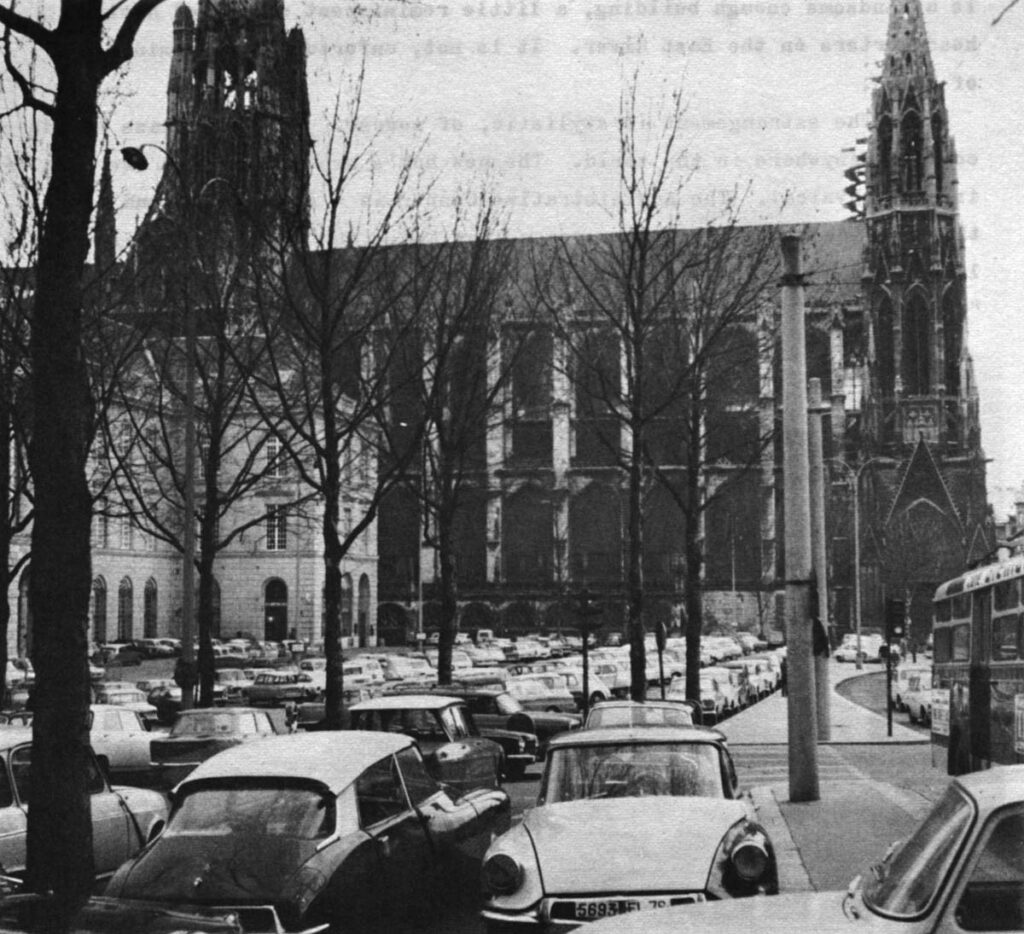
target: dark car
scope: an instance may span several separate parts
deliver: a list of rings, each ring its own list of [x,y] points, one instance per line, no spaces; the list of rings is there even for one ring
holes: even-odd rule
[[[462,698],[481,732],[490,729],[503,729],[531,733],[538,738],[538,758],[543,759],[550,739],[560,733],[580,727],[582,721],[579,716],[572,714],[524,709],[521,703],[507,691],[497,687],[485,686],[477,687],[459,686],[449,686],[443,689],[447,695]]]
[[[350,707],[350,725],[352,729],[404,733],[417,741],[427,764],[436,779],[464,793],[479,788],[498,788],[505,770],[503,750],[498,744],[479,735],[474,723],[465,716],[465,704],[460,698],[444,695],[410,694],[377,697]]]
[[[242,689],[241,693],[243,701],[252,706],[280,706],[290,703],[300,703],[315,700],[320,693],[309,674],[302,672],[272,671],[263,671],[258,674],[251,685]]]
[[[431,777],[415,744],[407,736],[372,732],[338,731],[275,737],[260,744],[231,749],[206,762],[175,789],[171,817],[163,834],[137,858],[123,865],[109,884],[106,895],[195,910],[228,910],[237,915],[246,931],[344,930],[348,931],[393,930],[409,916],[433,914],[446,902],[476,888],[482,855],[492,839],[510,827],[510,801],[502,789],[480,789],[455,799]]]
[[[234,746],[262,739],[281,731],[266,710],[224,707],[215,709],[196,709],[183,711],[167,736],[154,738],[150,743],[151,764],[154,776],[162,787],[169,789],[209,757]]]

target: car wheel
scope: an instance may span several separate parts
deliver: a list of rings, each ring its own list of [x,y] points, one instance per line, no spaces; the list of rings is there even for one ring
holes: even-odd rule
[[[605,699],[603,695],[599,692],[594,691],[590,696],[589,702],[591,706]]]
[[[908,706],[907,710],[909,723],[914,724],[918,723],[918,718],[915,714],[914,708],[912,706]]]

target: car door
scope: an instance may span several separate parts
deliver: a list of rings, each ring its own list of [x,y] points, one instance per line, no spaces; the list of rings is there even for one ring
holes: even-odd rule
[[[14,796],[12,783],[8,771],[8,760],[0,758],[0,869],[4,874],[21,873],[25,867],[27,819],[26,810]]]
[[[433,861],[433,845],[423,819],[410,803],[394,756],[387,756],[367,768],[356,781],[355,789],[360,828],[372,838],[376,847],[380,867],[374,895],[379,905],[385,906],[399,917],[406,917],[421,904]]]

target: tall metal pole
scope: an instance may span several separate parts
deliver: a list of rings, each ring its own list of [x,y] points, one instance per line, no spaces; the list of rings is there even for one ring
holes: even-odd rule
[[[800,235],[787,234],[781,238],[784,267],[782,304],[783,426],[786,587],[785,591],[788,685],[788,739],[790,800],[796,802],[818,800],[817,723],[810,615],[812,576],[804,303]]]
[[[852,486],[853,498],[854,569],[854,604],[856,643],[856,658],[855,663],[858,670],[863,669],[862,647],[861,643],[862,633],[861,629],[862,623],[861,568],[860,533],[859,489],[860,474],[867,462],[853,473],[853,482]]]
[[[822,426],[821,417],[831,409],[822,405],[821,384],[819,378],[811,378],[808,384],[809,467],[810,473],[809,483],[813,563],[817,592],[818,615],[824,632],[827,637],[828,605],[828,578],[826,541],[825,493]],[[824,654],[819,653],[812,634],[813,661],[817,708],[817,738],[820,743],[831,739],[830,714],[829,652],[826,645]]]

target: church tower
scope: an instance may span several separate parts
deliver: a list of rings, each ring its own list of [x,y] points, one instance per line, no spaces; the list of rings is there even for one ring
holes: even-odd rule
[[[866,619],[877,615],[885,598],[905,599],[911,608],[912,632],[920,642],[930,630],[930,606],[935,587],[987,553],[988,544],[984,457],[981,447],[978,400],[966,340],[966,267],[957,200],[957,158],[946,106],[944,85],[935,76],[920,0],[891,0],[884,63],[872,99],[865,177],[862,288],[863,326],[857,329],[858,355],[867,365],[857,450],[852,457],[860,483],[856,490],[865,524],[863,583]]]
[[[865,432],[881,451],[892,453],[923,440],[945,456],[965,455],[978,446],[978,416],[965,340],[965,267],[963,238],[958,219],[956,149],[950,132],[943,85],[936,80],[919,0],[891,0],[883,74],[872,96],[872,122],[867,159],[865,211],[867,233],[865,295],[869,324],[869,404],[866,408]]]
[[[194,198],[206,186],[212,197],[213,181],[223,190],[218,199],[229,193],[243,204],[245,217],[262,226],[262,233],[277,228],[279,232],[302,238],[308,228],[309,110],[304,37],[300,29],[285,30],[283,0],[200,0],[197,20],[184,2],[176,11],[173,26],[173,49],[168,87],[166,148],[169,157],[162,186],[166,194],[187,183]]]

